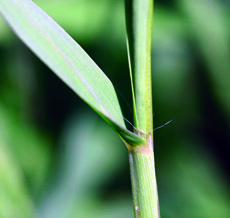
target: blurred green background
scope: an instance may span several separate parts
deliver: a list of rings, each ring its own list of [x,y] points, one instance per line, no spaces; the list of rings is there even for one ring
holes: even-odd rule
[[[0,18],[0,218],[28,218],[32,217],[47,218],[83,218],[87,217],[100,218],[132,218],[133,213],[127,149],[121,141],[103,121],[21,43]],[[172,123],[155,132],[155,145],[156,171],[158,183],[161,214],[162,218],[230,218],[230,160],[230,30],[230,4],[228,0],[184,0],[168,1],[164,0],[155,2],[152,67],[153,79],[154,127],[159,126],[173,118]],[[115,85],[125,118],[132,122],[132,107],[125,38],[124,0],[35,0],[35,2],[49,14],[80,44],[107,75]]]

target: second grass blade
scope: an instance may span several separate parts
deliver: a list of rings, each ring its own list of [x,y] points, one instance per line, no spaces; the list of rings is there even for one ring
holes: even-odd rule
[[[128,44],[130,63],[131,79],[134,83],[135,101],[135,109],[136,113],[134,118],[136,127],[147,133],[151,132],[153,130],[152,123],[152,96],[151,73],[151,58],[152,36],[152,30],[153,8],[153,0],[125,0],[126,6],[126,24],[128,40]],[[133,74],[133,80],[132,77],[132,72]]]

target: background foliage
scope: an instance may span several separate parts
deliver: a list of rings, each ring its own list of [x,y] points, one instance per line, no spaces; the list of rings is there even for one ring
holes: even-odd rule
[[[100,218],[133,217],[128,160],[126,148],[119,139],[96,114],[92,111],[18,40],[1,19],[0,24],[0,198],[0,217],[33,217],[35,213],[40,217],[96,217]],[[226,218],[230,216],[230,198],[229,153],[230,137],[230,23],[229,16],[230,6],[227,0],[198,0],[192,2],[188,0],[166,1],[155,2],[155,14],[153,38],[153,77],[154,127],[161,125],[169,120],[174,119],[173,123],[155,132],[155,146],[156,168],[162,217],[211,218],[221,217]],[[131,92],[128,69],[125,35],[124,4],[122,0],[64,0],[36,0],[35,2],[56,20],[88,53],[114,83],[122,106],[124,117],[132,122],[131,104]]]

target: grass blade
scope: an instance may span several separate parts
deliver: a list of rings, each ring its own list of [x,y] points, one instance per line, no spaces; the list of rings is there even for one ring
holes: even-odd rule
[[[143,143],[144,139],[127,130],[125,126],[121,111],[115,91],[109,79],[105,75],[86,53],[56,22],[34,3],[30,0],[0,0],[0,13],[8,24],[23,42],[53,71],[92,108],[129,144],[132,146],[136,146]]]

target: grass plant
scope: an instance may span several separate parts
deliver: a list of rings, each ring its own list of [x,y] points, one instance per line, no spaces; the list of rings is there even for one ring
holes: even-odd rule
[[[0,0],[0,13],[15,33],[41,60],[81,98],[117,133],[127,146],[129,154],[130,167],[135,217],[142,218],[155,218],[160,217],[159,211],[157,189],[155,173],[153,145],[153,125],[151,71],[152,24],[153,16],[153,0],[126,0],[127,42],[129,61],[131,82],[133,101],[134,123],[134,131],[132,132],[126,128],[119,103],[115,91],[111,82],[102,71],[78,44],[48,15],[34,3],[30,0]]]

